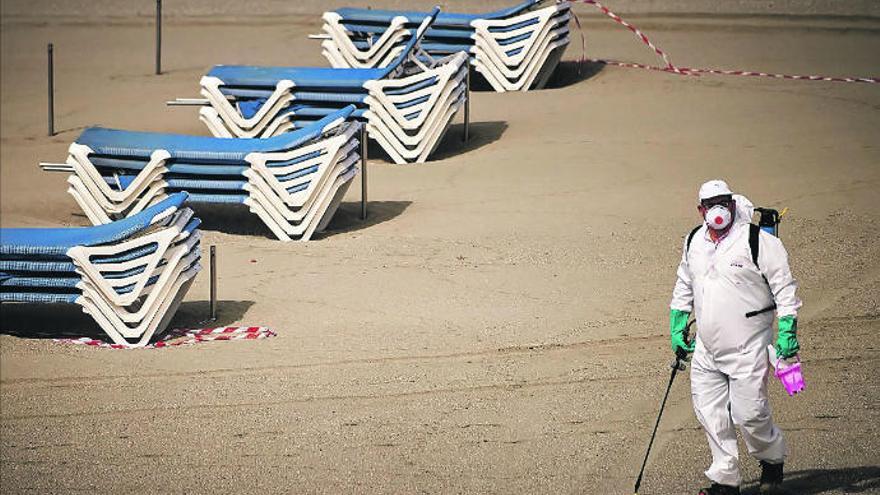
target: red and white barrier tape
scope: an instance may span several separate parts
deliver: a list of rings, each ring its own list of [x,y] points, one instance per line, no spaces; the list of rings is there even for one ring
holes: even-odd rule
[[[166,332],[160,339],[143,347],[144,348],[160,348],[193,344],[210,341],[251,340],[263,339],[277,335],[274,331],[266,327],[226,327],[195,329],[177,329]],[[133,347],[85,337],[72,339],[55,339],[56,342],[84,345],[102,348],[115,349],[128,349]]]
[[[575,12],[571,9],[572,16],[576,24],[578,30],[580,34],[582,49],[581,57],[579,61],[579,71],[580,73],[580,68],[585,61],[587,61],[586,54],[586,41],[584,31],[580,23],[579,18]]]
[[[666,72],[682,75],[692,75],[696,76],[701,74],[763,77],[790,80],[825,81],[836,82],[861,83],[880,83],[880,77],[852,77],[809,75],[795,75],[742,70],[731,70],[704,68],[679,67],[671,63],[669,56],[662,50],[651,42],[649,38],[636,27],[626,21],[596,0],[571,0],[594,6],[616,22],[628,29],[647,46],[653,50],[663,61],[664,66],[654,66],[643,64],[604,59],[593,59],[582,56],[581,61],[585,60],[628,68],[636,68]],[[576,24],[581,31],[582,43],[585,48],[585,41],[579,20],[575,14]]]

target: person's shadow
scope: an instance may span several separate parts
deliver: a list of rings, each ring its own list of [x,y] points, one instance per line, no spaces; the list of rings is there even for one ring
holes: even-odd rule
[[[785,473],[785,481],[783,485],[786,493],[793,495],[815,495],[829,493],[861,494],[876,493],[880,490],[880,465],[832,469],[813,469],[789,472]],[[742,495],[758,495],[758,489],[756,485],[743,490]]]

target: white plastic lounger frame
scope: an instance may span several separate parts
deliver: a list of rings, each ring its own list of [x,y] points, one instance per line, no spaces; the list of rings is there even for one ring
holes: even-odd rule
[[[458,96],[466,90],[467,55],[462,52],[436,59],[425,53],[416,45],[406,62],[398,67],[388,78],[366,81],[363,86],[366,96],[362,104],[368,132],[397,163],[423,162],[436,147],[464,100]],[[289,129],[296,114],[287,107],[295,102],[293,96],[294,82],[287,80],[279,81],[257,113],[249,118],[243,117],[237,107],[235,98],[228,97],[220,90],[224,83],[216,77],[204,76],[201,82],[201,91],[212,107],[200,109],[200,118],[215,136],[228,137],[269,137]],[[428,29],[430,19],[426,19],[418,28],[416,36]],[[403,30],[410,36],[410,30]]]
[[[102,307],[102,311],[108,318],[112,318],[127,325],[136,325],[153,317],[155,312],[167,297],[169,291],[184,273],[200,261],[199,247],[195,245],[191,251],[177,260],[174,265],[164,270],[163,275],[165,279],[152,284],[138,302],[127,307],[116,305],[91,289],[83,292],[83,297],[87,297],[95,304]],[[137,335],[126,334],[127,338],[137,337]]]
[[[359,159],[357,137],[362,124],[337,119],[324,127],[320,136],[294,149],[275,152],[250,153],[243,159],[249,166],[242,174],[243,188],[240,193],[253,196],[245,202],[263,220],[270,219],[270,228],[280,239],[289,240],[293,237],[300,236],[307,241],[325,219],[322,215],[328,208],[325,199],[340,188],[336,183],[339,176],[349,172],[356,173],[359,169],[351,166]],[[94,152],[89,147],[75,143],[70,146],[67,163],[74,172],[68,179],[68,190],[92,222],[96,224],[108,223],[117,218],[130,216],[166,198],[168,185],[164,178],[171,155],[167,150],[155,150],[148,161],[125,189],[115,189],[109,185],[90,158]],[[142,284],[126,296],[115,295],[113,288],[128,285],[126,279],[107,285],[97,284],[110,303],[127,306],[143,289]],[[167,250],[171,240],[163,239],[162,251]],[[130,264],[113,268],[121,270],[130,268]],[[156,271],[155,263],[148,267],[151,273]],[[186,225],[186,219],[182,220],[180,230]],[[284,227],[279,227],[279,218],[283,220]]]
[[[139,298],[150,277],[162,261],[173,242],[179,239],[183,230],[193,215],[192,210],[185,208],[177,213],[172,224],[157,231],[108,246],[75,246],[66,253],[71,258],[84,279],[93,283],[103,296],[115,304],[121,306],[129,305]],[[121,295],[116,292],[114,282],[105,279],[101,273],[128,270],[143,266],[144,271],[130,292]],[[110,256],[118,253],[145,247],[153,244],[157,247],[153,253],[133,260],[111,264],[99,264],[92,261],[92,257]],[[168,264],[176,263],[187,251],[185,245],[168,254]],[[120,286],[130,284],[130,280],[126,279]]]
[[[383,67],[389,65],[402,51],[405,43],[390,46],[386,56],[377,60],[368,60],[364,61],[356,60],[352,60],[349,53],[343,50],[339,49],[334,40],[325,40],[322,44],[322,54],[330,63],[333,68],[364,68]],[[404,34],[409,32],[404,30],[398,32]]]
[[[293,90],[295,86],[294,82],[289,80],[278,81],[273,92],[255,114],[248,118],[243,117],[241,113],[235,105],[234,100],[224,95],[220,89],[225,83],[216,77],[210,76],[203,76],[200,81],[201,88],[200,93],[219,114],[224,120],[234,124],[239,129],[259,129],[265,127],[271,119],[275,117],[280,110],[287,107],[294,99]]]
[[[492,56],[485,56],[476,58],[473,63],[476,70],[482,74],[496,91],[516,91],[533,87],[543,87],[549,77],[540,77],[541,75],[552,71],[562,54],[561,52],[569,43],[568,35],[566,34],[561,38],[553,41],[547,40],[540,57],[533,57],[528,64],[521,66],[515,70],[511,70],[497,64],[485,63],[486,60],[491,60]],[[548,63],[552,56],[556,60],[552,67],[547,67]],[[536,81],[542,81],[536,85]]]
[[[478,19],[471,22],[473,44],[469,51],[471,65],[483,75],[496,92],[536,90],[543,86],[569,43],[568,24],[571,18],[569,2],[564,1],[502,19]],[[325,38],[322,42],[322,53],[334,67],[381,67],[388,64],[388,60],[370,54],[390,52],[401,47],[401,39],[407,28],[391,22],[368,50],[358,48],[353,41],[364,41],[364,33],[354,33],[346,28],[341,17],[332,11],[323,15]],[[504,41],[519,36],[526,36],[522,39],[509,43]],[[441,41],[424,40],[425,43],[443,44]],[[508,30],[502,29],[519,25],[523,26]],[[512,55],[507,55],[511,51],[517,51]]]
[[[187,208],[171,208],[153,216],[150,225],[133,236],[108,244],[89,246],[80,245],[69,248],[66,252],[81,279],[75,286],[80,293],[73,302],[81,307],[116,344],[129,347],[144,346],[156,333],[164,330],[185,295],[200,267],[200,233],[192,211]],[[153,248],[143,255],[127,259],[124,255],[146,249]],[[118,257],[120,261],[100,262],[108,258]],[[133,273],[122,277],[117,276],[125,272]],[[120,294],[118,290],[123,288],[128,291]]]
[[[570,19],[569,8],[567,4],[558,4],[553,6],[527,13],[510,19],[500,20],[475,20],[472,24],[475,30],[475,47],[481,49],[485,52],[494,54],[499,62],[507,66],[519,66],[536,55],[535,47],[541,44],[559,30],[568,31],[568,23]],[[490,28],[501,28],[537,19],[537,25],[529,25],[509,31],[493,32]],[[509,44],[500,44],[504,40],[532,32],[532,36]],[[522,49],[514,55],[507,55],[507,52],[518,48]]]
[[[356,150],[359,142],[355,137],[361,126],[349,124],[343,132],[324,141],[287,153],[278,154],[260,153],[251,153],[246,158],[252,167],[244,173],[248,178],[254,180],[258,177],[270,185],[275,194],[291,207],[304,207],[314,195],[314,191],[321,189],[328,180],[332,180],[330,170],[334,168],[340,160]],[[266,162],[290,160],[300,156],[306,156],[319,151],[321,154],[293,165],[283,166],[270,165]],[[316,172],[286,180],[280,177],[317,166]],[[308,183],[306,188],[292,193],[288,189]]]
[[[140,347],[146,345],[155,334],[160,333],[165,329],[179,306],[192,283],[194,277],[200,270],[200,265],[196,264],[175,281],[173,285],[167,288],[167,297],[162,298],[159,307],[151,313],[152,317],[134,326],[129,326],[117,318],[111,313],[105,313],[100,303],[86,297],[79,298],[78,302],[83,308],[84,312],[91,315],[98,324],[116,344],[133,347]],[[139,339],[133,343],[125,339]]]
[[[352,179],[358,172],[358,166],[352,166],[336,178],[332,186],[323,190],[318,200],[299,225],[292,223],[285,218],[286,209],[277,205],[277,199],[270,196],[264,196],[259,192],[253,192],[246,202],[253,212],[259,216],[278,238],[287,241],[292,240],[292,236],[299,236],[303,240],[309,240],[319,226],[325,225],[334,212]]]
[[[325,22],[325,30],[331,38],[322,43],[322,47],[328,52],[323,54],[330,60],[333,67],[347,67],[370,68],[387,66],[402,50],[410,34],[409,30],[404,27],[408,19],[402,16],[393,17],[387,30],[369,46],[367,50],[362,50],[355,46],[351,39],[355,36],[341,22],[341,17],[336,12],[327,12],[322,15]],[[339,57],[341,63],[335,65],[332,57]]]
[[[429,59],[429,65],[417,62],[423,69],[416,73],[396,78],[367,81],[363,87],[369,91],[364,103],[367,107],[365,114],[369,134],[380,144],[396,163],[424,162],[438,143],[455,114],[463,106],[464,100],[458,96],[466,92],[467,54],[457,53],[438,60]],[[219,108],[203,108],[200,112],[200,118],[214,135],[228,137],[248,137],[253,134],[268,137],[279,134],[270,129],[286,130],[290,117],[281,107],[275,112],[266,112],[261,123],[266,128],[258,129],[243,129],[237,125],[237,120],[229,117],[238,111],[228,99],[219,97],[219,88],[209,100],[218,102]],[[415,87],[433,79],[433,84],[408,93],[395,94],[400,88]],[[425,97],[425,101],[400,109],[395,105]],[[281,89],[277,86],[272,96],[277,95]],[[275,101],[283,101],[279,96]]]

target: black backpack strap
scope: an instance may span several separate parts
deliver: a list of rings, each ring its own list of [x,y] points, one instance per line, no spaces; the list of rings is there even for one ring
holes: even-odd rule
[[[758,263],[759,247],[760,229],[759,225],[751,224],[749,226],[749,245],[751,253],[752,260],[755,265],[760,271],[760,267]]]
[[[749,227],[749,244],[752,260],[768,287],[772,291],[769,284],[768,278],[764,275],[758,262],[760,233],[761,229],[758,225],[750,224]],[[752,311],[745,314],[746,318],[750,318],[777,308],[775,301],[770,306],[756,311]]]
[[[702,226],[703,225],[698,225],[700,226],[695,227],[689,234],[687,238],[686,247],[686,252],[688,252],[693,238]]]

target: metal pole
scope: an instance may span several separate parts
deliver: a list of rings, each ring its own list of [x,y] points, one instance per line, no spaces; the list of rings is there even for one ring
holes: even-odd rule
[[[162,0],[156,0],[156,43],[155,66],[155,75],[161,75],[161,40],[162,28],[161,24],[162,16]]]
[[[216,246],[211,244],[210,249],[210,321],[214,321],[217,319],[216,312],[217,288],[216,261]]]
[[[464,113],[464,125],[463,142],[467,142],[469,139],[470,108],[470,67],[468,67],[466,78],[466,97]]]
[[[363,123],[361,129],[360,135],[361,147],[361,220],[366,220],[367,216],[367,148],[368,150],[367,140],[366,123]]]
[[[48,81],[48,134],[50,137],[55,135],[54,120],[54,67],[53,44],[49,43],[47,46]]]
[[[209,106],[209,101],[205,98],[177,98],[174,100],[166,101],[166,106]]]

